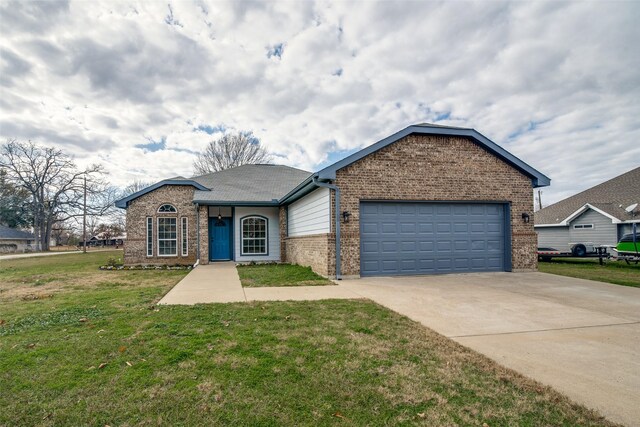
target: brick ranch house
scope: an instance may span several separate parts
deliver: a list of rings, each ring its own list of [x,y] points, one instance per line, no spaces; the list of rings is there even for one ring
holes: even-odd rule
[[[207,264],[218,260],[287,262],[308,266],[323,276],[334,277],[434,274],[459,272],[528,271],[537,269],[537,239],[533,227],[533,188],[550,185],[548,178],[473,129],[421,124],[410,126],[315,173],[278,165],[248,165],[187,179],[180,177],[164,180],[118,201],[115,205],[126,210],[128,240],[125,245],[124,260],[126,264]]]

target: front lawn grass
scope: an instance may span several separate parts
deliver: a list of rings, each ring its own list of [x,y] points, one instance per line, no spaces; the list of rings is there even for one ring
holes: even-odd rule
[[[540,272],[598,281],[627,286],[636,287],[640,287],[640,264],[627,264],[623,261],[606,260],[600,267],[598,259],[569,259],[555,258],[548,262],[539,262],[538,268]]]
[[[237,268],[241,282],[243,287],[265,287],[288,286],[309,286],[334,285],[333,282],[313,272],[310,267],[305,267],[294,264],[258,264],[252,265],[238,265]]]
[[[484,425],[612,425],[608,421],[551,389],[535,383],[446,338],[370,301],[358,300],[217,304],[190,306],[154,306],[161,296],[186,273],[182,271],[98,271],[97,266],[107,261],[107,253],[4,262],[0,266],[0,414],[0,425],[254,425],[269,426],[292,425]],[[33,299],[25,298],[37,279],[43,279],[51,296]],[[47,282],[47,270],[57,278]]]

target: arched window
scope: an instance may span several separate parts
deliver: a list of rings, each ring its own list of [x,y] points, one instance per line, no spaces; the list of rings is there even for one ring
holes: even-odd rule
[[[172,205],[170,204],[162,204],[158,209],[158,213],[175,213],[177,212],[176,208]]]
[[[267,236],[268,228],[268,221],[266,218],[259,216],[249,216],[241,219],[242,240],[241,245],[241,255],[268,255],[268,250]]]

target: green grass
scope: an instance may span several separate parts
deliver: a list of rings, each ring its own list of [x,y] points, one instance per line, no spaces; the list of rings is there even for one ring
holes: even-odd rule
[[[600,266],[598,259],[566,259],[556,258],[549,262],[539,262],[538,270],[542,272],[597,281],[605,282],[620,285],[635,287],[640,287],[640,264],[627,264],[623,261],[615,261],[609,260],[605,261],[604,265]]]
[[[333,282],[314,273],[311,268],[293,264],[258,264],[256,265],[239,265],[237,268],[241,282],[244,287],[263,287],[286,286],[307,286],[334,285]]]
[[[521,425],[611,425],[607,421],[556,392],[501,367],[490,360],[391,311],[365,300],[335,300],[319,302],[278,302],[156,307],[155,302],[186,273],[181,271],[100,271],[96,268],[112,255],[102,253],[1,262],[0,272],[0,425],[246,425],[269,426],[292,425],[332,426],[337,425]],[[37,298],[30,297],[34,281],[50,276],[56,277],[41,286],[47,289]]]

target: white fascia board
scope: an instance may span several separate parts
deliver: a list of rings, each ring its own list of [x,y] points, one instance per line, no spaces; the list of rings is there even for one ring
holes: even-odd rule
[[[621,223],[622,221],[608,213],[588,203],[570,215],[564,220],[559,224],[564,225],[569,225],[570,222],[589,209],[591,209],[608,218],[611,219],[612,223],[615,224]]]

